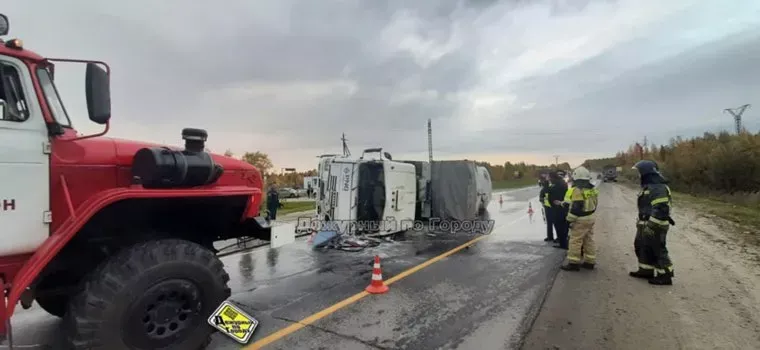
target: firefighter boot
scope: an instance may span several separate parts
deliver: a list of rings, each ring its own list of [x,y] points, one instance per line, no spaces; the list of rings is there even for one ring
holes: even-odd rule
[[[636,271],[629,272],[629,276],[637,278],[647,279],[654,278],[654,270],[650,269],[644,269],[640,268],[638,269],[640,270]]]
[[[667,272],[663,274],[658,274],[658,275],[649,279],[649,284],[658,285],[671,285],[673,284],[672,279],[672,274],[668,272]]]
[[[581,267],[585,269],[592,270],[594,269],[595,265],[596,264],[592,263],[585,262],[583,263],[582,263]]]
[[[580,271],[580,265],[576,263],[569,263],[560,267],[562,270],[569,271]]]

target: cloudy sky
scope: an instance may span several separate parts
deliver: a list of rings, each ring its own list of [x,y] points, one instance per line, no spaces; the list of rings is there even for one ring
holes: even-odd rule
[[[108,61],[112,69],[113,122],[111,136],[179,145],[182,127],[200,127],[209,130],[209,148],[220,153],[229,148],[235,153],[258,150],[269,153],[276,167],[314,168],[317,154],[340,152],[340,135],[345,132],[354,155],[369,147],[382,146],[396,158],[423,159],[427,156],[426,121],[432,118],[434,157],[479,159],[501,164],[504,160],[553,163],[555,154],[574,165],[586,158],[611,155],[639,139],[662,144],[677,135],[692,136],[708,130],[733,129],[732,118],[721,110],[747,103],[757,104],[745,113],[745,126],[756,132],[760,126],[760,1],[744,0],[501,0],[272,0],[178,1],[117,1],[113,0],[69,1],[4,0],[2,10],[11,20],[11,37],[21,37],[28,48],[48,57],[88,58]],[[87,120],[84,105],[83,68],[57,66],[56,78],[76,128],[86,133],[98,129]]]

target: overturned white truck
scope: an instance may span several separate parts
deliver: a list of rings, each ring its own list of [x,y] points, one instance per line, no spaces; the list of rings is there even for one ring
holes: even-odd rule
[[[456,221],[474,220],[485,211],[491,199],[491,179],[487,169],[476,165],[474,161],[396,161],[379,147],[364,150],[362,157],[354,158],[349,156],[321,155],[318,167],[317,217],[319,221],[335,221],[349,224],[341,226],[348,233],[362,233],[391,234],[409,229],[420,220],[434,219]]]

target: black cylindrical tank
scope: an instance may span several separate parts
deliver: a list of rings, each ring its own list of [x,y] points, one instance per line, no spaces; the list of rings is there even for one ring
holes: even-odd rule
[[[141,184],[147,188],[176,188],[200,186],[215,183],[223,173],[223,168],[214,162],[211,156],[203,150],[207,136],[206,130],[186,128],[182,130],[182,136],[185,141],[185,150],[177,151],[164,147],[140,149],[135,155],[133,160],[132,173],[134,181]]]

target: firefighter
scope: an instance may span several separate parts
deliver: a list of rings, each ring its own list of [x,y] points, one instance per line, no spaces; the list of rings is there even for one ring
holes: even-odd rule
[[[276,220],[276,216],[277,210],[282,206],[279,199],[279,195],[275,186],[270,186],[267,196],[267,205],[268,213],[267,220]]]
[[[634,242],[634,246],[639,265],[638,270],[628,273],[632,277],[648,279],[650,284],[659,285],[672,285],[673,267],[666,245],[666,238],[670,225],[676,225],[670,215],[672,197],[667,181],[659,171],[656,162],[649,160],[641,160],[634,165],[633,169],[637,170],[640,176],[641,190],[638,196],[638,207],[637,230]]]
[[[542,174],[541,183],[542,185],[539,197],[542,202],[547,232],[546,237],[544,240],[546,242],[557,242],[554,238],[552,203],[549,200],[549,191],[552,186],[551,182],[548,180],[547,176]]]
[[[566,217],[566,211],[562,205],[567,189],[567,185],[558,171],[552,171],[550,174],[550,180],[551,184],[548,190],[548,201],[551,206],[551,221],[557,235],[556,243],[553,247],[563,249],[568,249]]]
[[[589,269],[593,269],[596,262],[596,249],[593,237],[593,231],[595,222],[595,218],[594,214],[598,205],[598,191],[591,182],[591,174],[586,168],[581,166],[575,169],[572,174],[573,184],[567,191],[569,204],[568,212],[566,219],[569,224],[569,244],[567,256],[567,264],[560,267],[564,270],[571,271],[578,271],[582,267]]]

